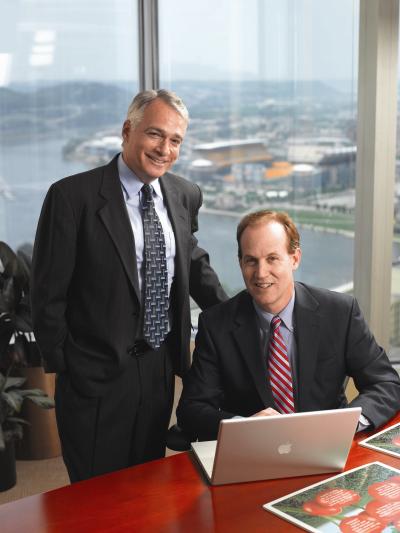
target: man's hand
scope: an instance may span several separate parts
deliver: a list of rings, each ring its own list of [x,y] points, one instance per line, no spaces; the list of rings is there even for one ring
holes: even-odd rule
[[[263,417],[267,416],[280,415],[281,413],[270,407],[263,410],[252,415],[250,416],[253,417]]]

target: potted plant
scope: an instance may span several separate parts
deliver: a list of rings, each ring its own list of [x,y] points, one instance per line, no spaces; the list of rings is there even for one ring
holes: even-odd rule
[[[25,399],[30,400],[42,408],[49,409],[54,407],[54,401],[39,389],[21,389],[27,378],[10,376],[11,366],[6,374],[0,373],[0,478],[0,491],[7,490],[16,484],[16,470],[14,444],[16,439],[21,439],[23,434],[23,424],[27,423],[24,419],[20,418],[19,414]]]
[[[5,373],[7,369],[12,368],[11,376],[20,376],[24,378],[24,387],[30,389],[40,389],[44,391],[50,396],[54,396],[54,374],[46,374],[43,369],[40,354],[35,342],[32,327],[30,300],[30,278],[32,247],[29,243],[21,246],[16,253],[5,243],[0,241],[0,369]],[[54,411],[44,411],[32,402],[25,402],[21,414],[29,423],[16,449],[18,459],[42,459],[60,455],[61,451]]]
[[[18,255],[5,243],[0,241],[0,368],[6,368],[12,364],[28,365],[30,351],[28,347],[32,330],[29,295],[29,281],[30,277],[29,264],[29,258],[24,251]]]

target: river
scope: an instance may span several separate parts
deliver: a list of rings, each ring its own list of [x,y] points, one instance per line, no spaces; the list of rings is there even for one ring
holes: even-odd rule
[[[51,182],[67,175],[82,171],[86,168],[81,162],[65,161],[62,157],[61,151],[66,139],[40,141],[34,144],[0,147],[0,188],[2,177],[8,185],[7,193],[0,194],[0,238],[14,248],[26,242],[33,242],[37,221],[45,193]],[[316,231],[306,228],[300,229],[303,256],[300,267],[296,273],[296,279],[321,287],[334,288],[353,280],[353,238],[339,234]],[[199,244],[209,252],[212,264],[230,295],[244,287],[237,260],[236,227],[239,219],[235,217],[201,212],[199,217],[200,227],[198,234]],[[400,256],[400,246],[394,245],[394,257]]]

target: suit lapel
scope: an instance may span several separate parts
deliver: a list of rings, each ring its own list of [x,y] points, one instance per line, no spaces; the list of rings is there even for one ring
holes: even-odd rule
[[[311,386],[314,378],[318,351],[320,318],[318,312],[319,305],[317,301],[302,284],[296,283],[295,288],[296,295],[294,312],[295,318],[295,334],[297,349],[297,365],[298,381],[297,410],[302,411],[308,406],[303,405],[303,398],[302,391],[307,391]]]
[[[315,373],[319,341],[319,330],[320,318],[318,312],[319,305],[317,301],[302,284],[295,283],[295,289],[296,293],[294,313],[297,354],[297,377],[298,389],[296,410],[301,411],[308,407],[303,404],[302,390],[309,390],[312,384]],[[238,304],[235,319],[236,328],[233,333],[240,355],[248,367],[256,388],[265,406],[273,406],[274,402],[266,375],[266,364],[263,359],[267,354],[260,354],[260,336],[256,314],[250,297],[247,292],[243,292]]]
[[[104,172],[103,180],[100,191],[100,195],[105,199],[105,203],[98,211],[99,216],[106,227],[121,259],[123,266],[140,303],[140,296],[134,238],[131,225],[124,200],[118,172],[117,161],[117,156],[105,167]]]
[[[266,375],[266,364],[263,358],[266,358],[266,354],[261,353],[260,333],[255,310],[251,298],[245,290],[241,295],[237,308],[237,313],[235,318],[236,328],[233,333],[240,355],[243,359],[249,370],[257,390],[265,406],[273,406],[274,404],[270,389],[267,382]]]
[[[175,265],[178,270],[177,274],[180,278],[187,272],[187,268],[184,268],[184,261],[188,255],[188,251],[184,249],[187,244],[187,237],[189,225],[188,216],[188,211],[183,205],[181,200],[179,191],[168,178],[168,174],[167,174],[160,178],[160,183],[169,218],[173,228],[176,245],[176,258]]]

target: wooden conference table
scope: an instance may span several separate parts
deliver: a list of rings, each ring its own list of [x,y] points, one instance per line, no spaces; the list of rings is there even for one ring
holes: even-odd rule
[[[195,533],[227,532],[231,533],[280,532],[301,531],[297,527],[264,510],[262,504],[327,478],[330,474],[211,487],[204,478],[195,460],[189,451],[173,456],[91,479],[42,494],[29,497],[0,506],[0,533],[90,533],[94,532]],[[379,461],[400,469],[400,459],[358,446],[357,441],[366,437],[366,433],[358,434],[353,444],[345,469],[353,468],[372,461]],[[387,424],[387,426],[400,422],[400,413]]]

